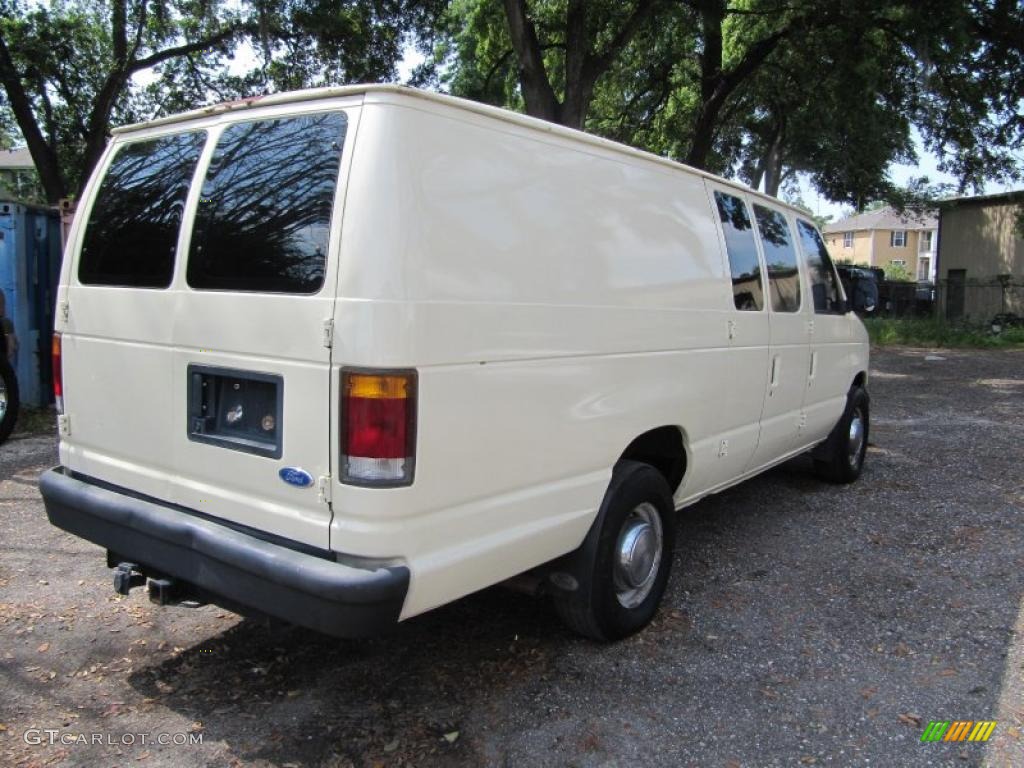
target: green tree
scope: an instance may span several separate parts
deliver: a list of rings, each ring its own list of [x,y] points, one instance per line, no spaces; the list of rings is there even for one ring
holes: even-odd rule
[[[943,3],[829,0],[680,0],[673,2],[584,3],[559,0],[458,0],[452,3],[435,60],[435,81],[457,94],[517,108],[535,116],[588,130],[728,175],[738,174],[776,194],[787,177],[805,171],[828,197],[862,208],[868,201],[894,193],[885,171],[892,162],[914,160],[911,125],[918,125],[930,148],[948,158],[946,167],[971,186],[990,178],[1010,178],[1021,171],[1013,153],[1022,147],[1020,47],[1024,44],[1024,6],[1009,0],[953,0]]]
[[[133,75],[175,58],[204,52],[212,56],[223,56],[240,30],[240,21],[214,3],[161,3],[117,1],[107,4],[95,2],[54,2],[47,7],[11,0],[0,5],[0,77],[10,110],[31,153],[48,201],[53,202],[77,190],[102,153],[112,118],[131,119],[136,115],[128,90]]]
[[[394,79],[406,38],[432,28],[440,0],[289,0],[273,3],[257,0],[56,0],[46,5],[20,0],[0,0],[0,80],[6,97],[0,111],[14,120],[31,153],[49,202],[78,193],[105,147],[110,126],[194,108],[211,102],[315,85]],[[243,43],[256,53],[258,63],[251,71],[232,77],[226,66]],[[148,83],[140,85],[139,74],[148,73]]]
[[[885,276],[887,280],[896,281],[909,281],[913,279],[911,274],[905,265],[890,262],[884,269]]]

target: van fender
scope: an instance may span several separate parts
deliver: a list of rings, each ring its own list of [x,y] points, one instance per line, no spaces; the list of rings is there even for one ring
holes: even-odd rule
[[[587,581],[589,567],[596,561],[601,533],[611,500],[617,489],[630,475],[629,466],[640,466],[636,461],[620,460],[613,469],[611,480],[602,500],[600,507],[581,545],[575,550],[553,561],[543,568],[547,576],[545,584],[548,588],[562,592],[577,592]]]

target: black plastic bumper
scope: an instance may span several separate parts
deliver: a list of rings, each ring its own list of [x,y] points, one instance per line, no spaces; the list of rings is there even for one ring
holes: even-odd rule
[[[44,472],[39,483],[50,523],[143,566],[144,571],[174,577],[223,602],[338,637],[360,637],[380,633],[396,624],[408,589],[410,571],[403,565],[359,568],[258,538],[181,509],[137,497],[57,468]]]

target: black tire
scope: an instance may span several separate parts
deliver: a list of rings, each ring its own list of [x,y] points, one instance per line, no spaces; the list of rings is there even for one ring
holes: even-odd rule
[[[6,441],[13,430],[17,419],[20,405],[18,385],[14,371],[6,357],[1,357],[0,362],[0,407],[1,414],[0,419],[0,444]],[[6,347],[2,351],[6,353]]]
[[[846,406],[843,415],[824,444],[815,452],[815,468],[820,477],[830,482],[838,484],[848,484],[858,479],[862,472],[870,432],[869,399],[867,392],[863,388],[855,386],[848,393]],[[861,427],[860,438],[855,442],[852,436],[851,428],[855,419],[859,420]]]
[[[663,596],[671,569],[675,528],[675,513],[670,490],[663,476],[648,464],[623,460],[617,465],[597,518],[583,545],[569,557],[566,569],[578,585],[575,590],[556,589],[553,594],[556,608],[563,621],[577,633],[599,641],[615,641],[637,632],[651,621]],[[657,552],[657,559],[649,570],[643,557],[637,557],[639,571],[648,575],[641,587],[631,589],[626,582],[625,569],[618,565],[616,554],[630,534],[642,530],[638,552]],[[657,524],[660,528],[661,547],[643,545],[657,540]]]

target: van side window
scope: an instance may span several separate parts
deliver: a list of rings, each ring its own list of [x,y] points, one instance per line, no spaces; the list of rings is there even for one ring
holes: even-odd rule
[[[779,312],[797,312],[801,304],[800,277],[796,249],[789,226],[784,215],[777,211],[755,204],[754,210],[765,258],[772,309]]]
[[[190,248],[186,279],[192,288],[285,293],[316,293],[323,285],[331,213],[347,122],[344,113],[332,112],[238,123],[227,127],[218,140],[200,195]]]
[[[177,240],[185,202],[205,136],[204,132],[193,131],[123,145],[118,149],[100,185],[85,229],[78,269],[78,279],[82,284],[149,288],[167,288],[172,281]]]
[[[735,308],[741,310],[762,310],[764,305],[760,269],[751,219],[746,206],[742,199],[733,195],[715,191],[714,195],[724,233],[732,280]]]
[[[798,228],[802,247],[808,268],[815,311],[817,313],[842,313],[844,309],[836,273],[824,243],[814,226],[802,220],[798,220]]]

